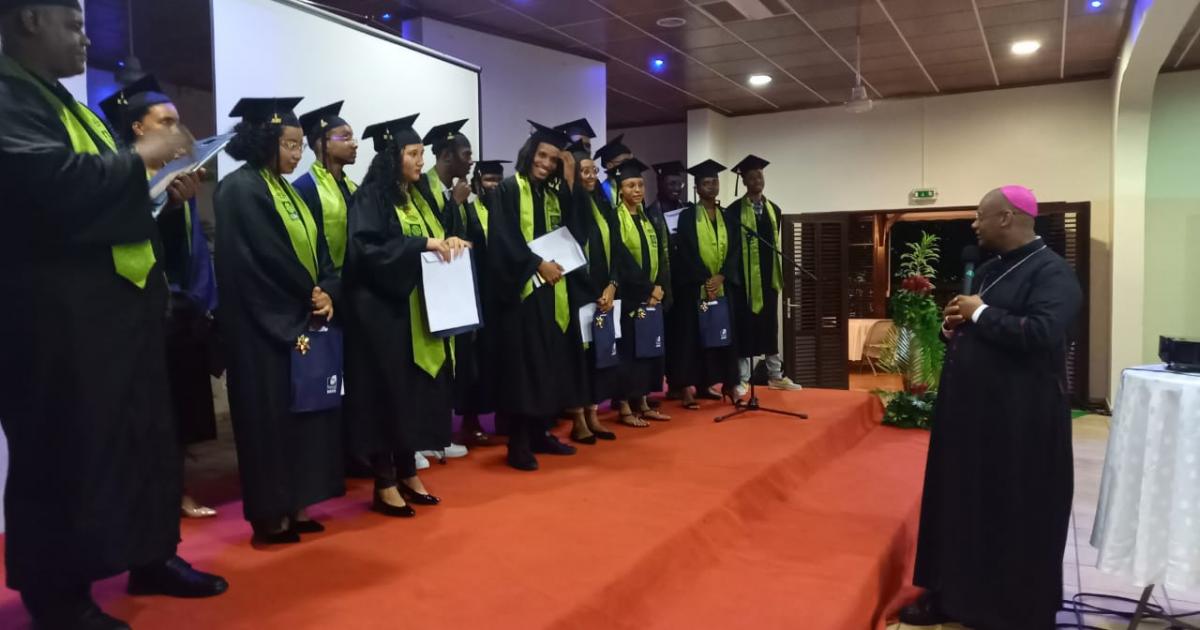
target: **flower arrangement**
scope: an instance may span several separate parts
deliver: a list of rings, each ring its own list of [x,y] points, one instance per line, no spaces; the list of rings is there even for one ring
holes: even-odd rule
[[[934,402],[944,356],[944,347],[939,337],[942,322],[941,311],[932,296],[936,271],[934,265],[940,258],[939,237],[923,232],[920,241],[907,244],[908,251],[902,255],[899,275],[902,279],[899,290],[891,298],[892,317],[895,325],[885,343],[880,363],[888,371],[901,374],[903,381],[903,392],[879,392],[886,405],[884,424],[908,428],[930,428]]]

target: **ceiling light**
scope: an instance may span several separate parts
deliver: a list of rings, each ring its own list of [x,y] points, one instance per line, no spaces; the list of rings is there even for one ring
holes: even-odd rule
[[[665,17],[657,20],[656,23],[660,28],[678,28],[686,25],[687,21],[686,19],[679,17]]]
[[[1093,9],[1098,9],[1102,8],[1103,4],[1103,0],[1091,0],[1088,5]]]
[[[748,77],[748,82],[751,86],[758,87],[762,87],[768,85],[772,82],[772,77],[764,74],[755,74]]]
[[[655,72],[660,72],[665,70],[667,63],[665,58],[661,57],[656,57],[651,59],[650,64],[651,70]]]
[[[1012,53],[1018,55],[1031,55],[1040,49],[1041,43],[1035,40],[1021,40],[1013,43],[1011,47]]]

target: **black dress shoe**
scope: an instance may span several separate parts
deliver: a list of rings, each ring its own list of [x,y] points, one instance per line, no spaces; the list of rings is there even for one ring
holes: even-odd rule
[[[539,469],[539,465],[537,459],[531,451],[526,449],[513,449],[510,444],[506,459],[509,466],[516,469],[524,471],[535,471]]]
[[[293,529],[286,529],[276,532],[272,532],[264,529],[254,528],[254,532],[252,538],[252,544],[265,545],[293,544],[301,542],[300,534]]]
[[[410,505],[400,506],[396,506],[387,503],[376,493],[370,510],[386,516],[400,518],[410,518],[416,515],[415,511]]]
[[[80,613],[68,614],[53,613],[44,615],[34,615],[32,626],[34,630],[131,630],[130,626],[123,621],[106,614],[93,603]]]
[[[320,523],[314,520],[293,520],[290,527],[290,530],[298,534],[307,534],[320,533],[326,531],[326,528]]]
[[[902,609],[899,614],[899,621],[904,624],[915,626],[933,626],[956,621],[942,611],[936,594],[926,592],[917,601]]]
[[[199,598],[210,597],[222,594],[228,589],[228,582],[219,576],[195,570],[191,565],[179,557],[175,556],[160,564],[147,567],[138,567],[130,570],[127,590],[130,595],[164,595],[182,598]]]
[[[535,435],[531,437],[531,449],[533,453],[549,454],[554,455],[572,455],[578,452],[576,448],[562,442],[556,437],[548,433],[543,433],[540,435]]]
[[[593,435],[597,438],[601,440],[613,441],[617,439],[616,434],[610,431],[597,430],[593,430]]]
[[[573,432],[570,437],[571,441],[582,444],[588,445],[592,445],[596,444],[598,436],[594,433],[585,437],[577,437]]]
[[[397,485],[398,490],[408,503],[412,503],[420,505],[433,506],[440,504],[440,498],[431,494],[421,493],[409,487],[405,483],[401,482]]]

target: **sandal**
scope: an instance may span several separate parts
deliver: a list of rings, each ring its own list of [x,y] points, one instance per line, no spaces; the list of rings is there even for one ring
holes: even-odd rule
[[[621,414],[619,421],[624,425],[636,428],[645,428],[651,426],[647,422],[637,415],[633,413]]]
[[[644,419],[658,421],[667,421],[671,420],[671,416],[662,413],[652,409],[641,410],[641,418]]]

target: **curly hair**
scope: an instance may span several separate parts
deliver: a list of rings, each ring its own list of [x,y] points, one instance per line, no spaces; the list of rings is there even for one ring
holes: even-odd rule
[[[407,203],[408,199],[406,188],[398,179],[398,175],[403,159],[403,147],[393,142],[376,154],[369,166],[368,171],[363,181],[363,187],[376,191],[387,205],[402,205]]]
[[[530,136],[519,151],[516,162],[515,167],[516,172],[530,179],[534,158],[541,143],[536,136]],[[563,178],[562,167],[561,161],[558,161],[558,168],[548,178],[547,183],[555,183]]]
[[[278,159],[279,151],[279,141],[282,135],[282,126],[268,123],[250,123],[245,120],[237,124],[234,129],[235,135],[226,148],[226,152],[235,159],[244,161],[254,168],[260,169],[275,163]]]

